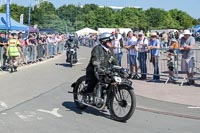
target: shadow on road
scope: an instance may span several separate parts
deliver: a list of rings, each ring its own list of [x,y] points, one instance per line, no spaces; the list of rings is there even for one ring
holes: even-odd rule
[[[65,102],[61,105],[64,106],[66,108],[71,110],[72,111],[73,111],[78,114],[82,114],[83,112],[97,116],[104,117],[108,119],[111,119],[110,115],[104,113],[108,112],[106,111],[99,111],[90,107],[86,107],[88,108],[82,110],[77,108],[74,102]]]
[[[61,66],[64,67],[71,67],[71,65],[66,63],[56,63],[55,65]]]

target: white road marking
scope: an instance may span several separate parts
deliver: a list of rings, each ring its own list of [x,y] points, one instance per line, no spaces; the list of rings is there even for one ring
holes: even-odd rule
[[[23,114],[19,112],[15,112],[15,113],[18,117],[24,121],[31,121],[31,117],[33,120],[33,118],[38,120],[42,120],[43,118],[42,117],[38,117],[37,114],[38,113],[32,112],[26,112],[25,110],[24,114]]]
[[[29,121],[29,118],[27,116],[23,115],[19,112],[15,112],[15,113],[18,117],[24,121]]]
[[[3,109],[7,109],[8,107],[5,102],[1,101],[0,102],[0,110],[2,108]]]
[[[191,109],[200,109],[200,107],[189,106],[188,108]]]
[[[36,110],[38,111],[51,114],[59,118],[62,117],[64,117],[58,113],[59,108],[55,108],[51,111],[40,109]]]
[[[7,115],[7,113],[0,113],[3,115]]]

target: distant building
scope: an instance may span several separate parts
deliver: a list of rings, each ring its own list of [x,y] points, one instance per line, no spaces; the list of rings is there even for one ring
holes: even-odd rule
[[[119,10],[121,10],[126,7],[113,6],[98,6],[101,7],[99,8],[108,7],[116,11]],[[127,6],[130,8],[143,9],[141,7],[137,6]],[[83,8],[83,5],[79,6],[82,8]],[[68,5],[67,3],[66,5]]]
[[[100,8],[107,7],[111,8],[112,9],[118,11],[116,10],[121,10],[126,7],[113,6],[99,6]],[[130,8],[143,9],[141,7],[137,6],[129,6],[129,8]]]

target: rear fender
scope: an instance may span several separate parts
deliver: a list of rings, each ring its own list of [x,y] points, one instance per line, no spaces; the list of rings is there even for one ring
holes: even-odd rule
[[[72,83],[71,87],[74,88],[76,87],[76,84],[80,82],[85,80],[86,79],[86,75],[79,77],[76,82]]]
[[[75,82],[70,85],[72,86],[70,87],[75,88],[76,84],[76,82]]]

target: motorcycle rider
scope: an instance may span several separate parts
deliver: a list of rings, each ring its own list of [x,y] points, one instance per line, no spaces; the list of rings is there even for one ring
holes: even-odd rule
[[[114,40],[114,36],[110,33],[105,32],[100,35],[99,40],[100,44],[96,46],[92,49],[91,56],[89,63],[86,69],[86,81],[87,87],[82,89],[80,92],[80,94],[88,94],[93,93],[93,91],[95,87],[98,82],[98,80],[96,76],[95,75],[95,67],[99,68],[101,67],[105,68],[109,68],[112,65],[118,65],[118,62],[114,55],[111,51],[112,45],[112,40]]]
[[[79,48],[78,43],[75,42],[74,37],[73,35],[70,35],[68,40],[66,42],[65,47],[67,48],[67,52],[69,52],[71,47],[72,48],[75,50],[75,58],[77,63],[77,48]],[[69,58],[69,54],[65,54],[67,55],[67,61],[68,61],[70,57]]]

